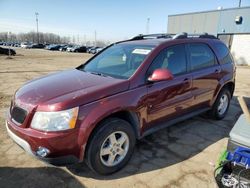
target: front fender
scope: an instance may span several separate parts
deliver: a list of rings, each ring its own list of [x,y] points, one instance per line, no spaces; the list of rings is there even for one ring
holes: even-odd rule
[[[146,88],[142,87],[136,89],[125,92],[108,97],[102,99],[88,104],[80,107],[79,114],[79,118],[78,118],[80,122],[78,126],[79,126],[78,144],[82,146],[82,149],[80,159],[83,159],[86,147],[91,134],[95,127],[104,119],[115,113],[122,111],[127,111],[137,115],[139,124],[136,130],[141,131],[143,126],[144,122],[146,122],[146,106],[144,100],[144,96],[146,96]]]

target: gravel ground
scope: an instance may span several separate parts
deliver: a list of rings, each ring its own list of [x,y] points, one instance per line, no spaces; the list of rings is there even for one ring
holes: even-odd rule
[[[11,97],[18,88],[27,81],[49,73],[75,67],[85,61],[92,56],[87,54],[66,53],[32,49],[21,49],[17,48],[17,55],[11,59],[6,59],[6,56],[0,56],[0,187],[32,187],[36,188],[63,187],[167,187],[216,187],[213,177],[214,166],[220,153],[226,146],[228,138],[228,134],[239,116],[242,112],[236,99],[237,95],[244,95],[250,98],[250,68],[244,67],[238,67],[237,71],[236,90],[228,114],[224,120],[219,121],[215,121],[208,119],[204,116],[198,116],[157,132],[138,141],[132,158],[126,167],[117,173],[109,176],[101,176],[94,174],[83,164],[79,164],[67,167],[60,168],[49,166],[28,155],[8,137],[5,128],[5,113],[9,105]]]

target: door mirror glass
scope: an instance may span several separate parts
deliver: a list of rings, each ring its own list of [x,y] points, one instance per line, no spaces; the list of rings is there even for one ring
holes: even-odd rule
[[[148,81],[153,82],[164,81],[168,80],[172,80],[173,78],[173,76],[171,72],[167,69],[161,68],[162,69],[158,69],[154,70],[151,76],[149,76]]]

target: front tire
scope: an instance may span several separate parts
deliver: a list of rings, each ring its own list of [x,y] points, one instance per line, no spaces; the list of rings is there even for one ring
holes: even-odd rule
[[[217,97],[217,98],[213,106],[211,111],[209,113],[210,117],[215,118],[213,119],[219,120],[223,119],[226,115],[229,108],[231,97],[230,91],[227,89],[225,88],[221,90],[221,91]]]
[[[134,131],[132,127],[128,122],[118,118],[110,118],[105,120],[95,132],[88,145],[86,156],[86,160],[87,164],[91,169],[97,173],[105,175],[113,173],[119,170],[125,166],[131,157],[133,152],[134,147],[136,140]]]

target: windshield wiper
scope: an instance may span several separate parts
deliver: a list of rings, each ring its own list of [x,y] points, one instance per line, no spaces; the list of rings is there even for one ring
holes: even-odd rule
[[[99,72],[89,72],[92,74],[105,77],[111,77],[109,76]]]

